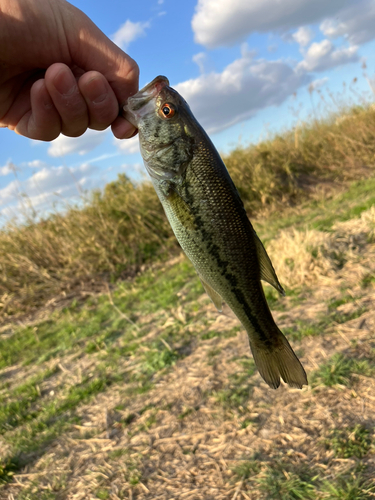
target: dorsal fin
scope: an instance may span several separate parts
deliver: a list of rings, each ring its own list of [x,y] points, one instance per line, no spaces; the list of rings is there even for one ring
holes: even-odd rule
[[[275,288],[281,295],[285,296],[285,292],[280,284],[275,271],[273,267],[272,263],[261,241],[257,235],[255,231],[254,232],[255,240],[258,258],[260,266],[261,275],[261,279],[267,282]]]
[[[222,298],[211,286],[206,283],[202,277],[200,277],[203,286],[216,308],[219,312],[222,312],[222,302],[223,302]]]

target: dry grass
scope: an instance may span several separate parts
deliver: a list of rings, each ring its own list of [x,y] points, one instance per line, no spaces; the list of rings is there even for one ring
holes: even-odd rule
[[[103,289],[103,284],[118,278],[131,275],[145,264],[154,261],[167,251],[177,250],[177,245],[152,187],[148,183],[136,187],[123,176],[106,186],[103,193],[95,193],[83,206],[70,208],[63,214],[54,214],[40,221],[32,217],[22,226],[10,224],[0,231],[0,321],[4,322],[16,314],[37,308],[51,301]],[[246,207],[250,214],[272,209],[281,209],[305,199],[323,185],[331,186],[350,180],[366,177],[373,170],[375,153],[374,110],[371,106],[344,109],[328,118],[308,124],[300,124],[297,128],[250,147],[238,148],[224,158],[228,168],[239,188]]]
[[[372,263],[375,259],[375,254],[368,250],[368,243],[375,241],[375,206],[361,213],[360,218],[334,224],[331,232],[325,232],[312,229],[301,231],[294,229],[282,230],[276,239],[271,242],[268,248],[269,254],[277,269],[279,278],[287,287],[298,287],[309,285],[317,280],[321,282],[327,279],[337,278],[339,272],[348,278],[349,273],[353,273],[353,266],[356,261],[356,277],[359,282],[368,274]],[[365,247],[367,251],[363,256]]]
[[[71,207],[66,213],[53,215],[39,222],[31,220],[24,226],[10,225],[0,232],[0,307],[3,319],[21,310],[39,307],[56,295],[76,294],[80,289],[89,290],[96,289],[111,279],[132,274],[140,269],[143,264],[170,247],[168,239],[172,233],[166,222],[162,208],[151,185],[146,184],[136,187],[123,174],[117,181],[107,185],[102,193],[94,193],[84,207]]]
[[[256,145],[245,148],[239,147],[223,158],[238,188],[248,211],[252,213],[268,206],[279,207],[298,202],[310,192],[315,190],[317,185],[332,184],[332,182],[359,179],[374,168],[375,136],[374,128],[375,108],[355,106],[349,109],[341,106],[339,112],[333,113],[327,117],[307,123],[302,123],[295,128]]]

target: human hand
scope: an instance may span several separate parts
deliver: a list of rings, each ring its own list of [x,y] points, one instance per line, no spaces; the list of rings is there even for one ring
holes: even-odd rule
[[[139,71],[136,63],[104,35],[94,23],[82,12],[64,0],[0,0],[0,127],[7,127],[17,133],[33,139],[49,141],[54,139],[61,133],[72,138],[83,134],[87,128],[102,130],[112,125],[113,134],[118,138],[131,137],[136,131],[135,127],[119,115],[119,110],[129,96],[137,92]]]

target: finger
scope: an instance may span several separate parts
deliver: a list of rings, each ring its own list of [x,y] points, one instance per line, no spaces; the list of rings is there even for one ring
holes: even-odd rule
[[[118,114],[118,101],[113,91],[105,77],[96,71],[91,71],[84,74],[78,81],[78,86],[82,96],[85,100],[87,106],[89,119],[89,128],[96,130],[103,130],[109,126],[114,121]]]
[[[50,141],[58,137],[61,131],[61,121],[59,115],[47,90],[44,79],[40,79],[33,84],[30,91],[30,100],[31,108],[19,121],[15,129],[17,133],[36,140]]]
[[[129,96],[133,95],[138,91],[139,69],[135,61],[125,53],[115,44],[108,38],[104,34],[88,17],[79,10],[68,3],[64,3],[64,8],[70,10],[69,14],[73,24],[67,33],[67,38],[70,54],[74,54],[74,63],[80,67],[87,71],[94,70],[100,73],[106,78],[114,92],[118,101],[120,109],[125,104]],[[123,128],[132,126],[122,124],[126,121],[123,117],[121,120],[116,120],[116,124],[115,129],[118,133],[123,132]],[[135,129],[132,127],[132,134]]]
[[[60,63],[55,63],[48,68],[45,75],[45,81],[46,87],[51,97],[55,107],[61,117],[62,133],[67,136],[74,137],[82,135],[88,127],[89,122],[87,105],[79,90],[77,82],[70,68],[64,64]]]
[[[129,122],[119,115],[112,124],[112,131],[115,137],[119,139],[127,139],[133,137],[137,132],[137,128],[135,127]]]

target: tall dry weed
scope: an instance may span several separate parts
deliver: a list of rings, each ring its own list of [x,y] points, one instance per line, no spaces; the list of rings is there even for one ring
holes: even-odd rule
[[[277,135],[273,139],[245,148],[239,147],[223,158],[239,190],[247,210],[254,212],[263,206],[288,204],[297,202],[314,190],[316,184],[327,181],[344,181],[357,179],[369,174],[375,165],[375,109],[370,106],[356,106],[350,109],[344,109],[322,120],[314,120],[309,123],[301,124],[293,129]]]
[[[23,226],[9,225],[0,232],[0,309],[5,316],[32,306],[37,306],[49,299],[58,292],[71,290],[81,282],[104,279],[109,280],[138,269],[144,263],[158,255],[163,249],[167,251],[171,245],[170,238],[172,234],[154,190],[150,184],[146,183],[136,187],[122,174],[118,180],[107,185],[102,193],[95,191],[83,207],[72,207],[65,213],[52,215],[40,221],[30,221]]]

